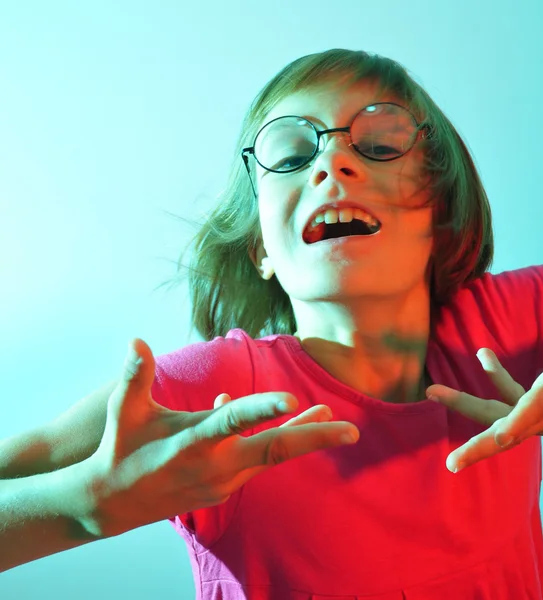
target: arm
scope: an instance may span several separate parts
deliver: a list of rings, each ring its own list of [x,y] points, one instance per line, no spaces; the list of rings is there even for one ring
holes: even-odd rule
[[[81,525],[78,519],[89,511],[88,477],[85,462],[98,448],[105,428],[108,399],[117,383],[111,382],[81,400],[52,422],[34,430],[0,441],[0,572],[31,561],[85,544],[99,538],[90,535]]]
[[[0,440],[0,480],[24,477],[50,472],[79,462],[91,456],[98,448],[105,427],[108,399],[118,382],[110,382],[98,390],[85,397],[53,421],[32,431],[16,435],[5,440]]]
[[[99,538],[88,533],[80,523],[80,519],[90,511],[88,488],[89,483],[84,462],[54,472],[9,480],[0,480],[0,572],[31,561],[85,544]]]
[[[323,413],[322,406],[313,407],[279,427],[272,427],[249,437],[239,435],[296,410],[299,403],[290,393],[272,392],[248,395],[212,409],[195,412],[172,411],[156,403],[150,395],[156,367],[151,350],[142,340],[136,339],[126,360],[119,383],[103,387],[95,400],[79,402],[79,409],[67,411],[72,416],[56,420],[56,425],[27,437],[19,436],[6,445],[12,457],[4,461],[4,473],[58,468],[50,472],[0,481],[0,571],[99,539],[117,535],[167,518],[223,503],[247,481],[256,475],[285,461],[315,451],[356,442],[360,432],[349,422],[326,422],[333,418],[329,410]],[[49,448],[47,460],[37,460],[43,453],[35,448],[42,442]],[[23,450],[27,445],[34,459],[28,461]],[[71,439],[78,433],[82,436],[80,440]]]

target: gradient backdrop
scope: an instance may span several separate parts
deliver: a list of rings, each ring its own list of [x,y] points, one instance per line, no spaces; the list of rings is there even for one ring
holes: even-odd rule
[[[198,219],[224,186],[240,122],[254,95],[280,68],[299,56],[337,46],[386,54],[404,64],[448,115],[470,147],[493,206],[497,248],[493,273],[543,262],[543,193],[541,188],[543,124],[543,4],[538,0],[387,1],[383,2],[306,0],[177,2],[166,0],[22,1],[0,2],[0,324],[0,437],[6,437],[45,422],[120,373],[128,340],[141,336],[158,356],[199,339],[189,335],[189,305],[186,288],[155,289],[175,273],[175,261],[192,230],[170,214]],[[194,599],[194,586],[184,543],[165,522],[25,565],[0,575],[1,600],[145,600],[159,598]]]

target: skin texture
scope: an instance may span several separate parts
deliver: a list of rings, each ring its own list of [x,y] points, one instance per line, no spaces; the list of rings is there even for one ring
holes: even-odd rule
[[[249,255],[264,280],[276,276],[291,300],[298,329],[296,335],[312,358],[337,379],[367,395],[391,402],[412,402],[425,399],[424,388],[431,383],[424,371],[430,321],[429,268],[432,250],[432,208],[420,206],[427,198],[422,169],[423,155],[418,143],[405,155],[390,162],[376,162],[360,155],[350,146],[348,133],[325,134],[323,151],[305,168],[285,175],[269,172],[257,165],[256,175],[262,237],[262,244]],[[377,97],[375,87],[365,81],[350,86],[334,81],[319,87],[304,90],[284,99],[271,110],[265,121],[288,114],[306,117],[320,129],[347,126],[362,108],[378,101],[402,102],[390,95]],[[374,236],[349,238],[349,243],[333,247],[326,243],[307,245],[302,240],[303,229],[314,210],[325,203],[343,199],[358,201],[382,222],[382,230]]]

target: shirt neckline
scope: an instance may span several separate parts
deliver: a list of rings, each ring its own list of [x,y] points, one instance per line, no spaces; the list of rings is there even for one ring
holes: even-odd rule
[[[418,402],[404,403],[391,403],[362,393],[337,379],[329,373],[306,352],[298,338],[288,334],[275,334],[264,338],[281,342],[285,344],[293,357],[304,370],[308,371],[315,380],[335,394],[339,395],[358,405],[369,406],[385,412],[396,413],[417,413],[443,410],[443,406],[431,400],[425,399]],[[433,383],[437,383],[433,374],[433,365],[429,365],[433,343],[431,338],[428,344],[426,367]]]

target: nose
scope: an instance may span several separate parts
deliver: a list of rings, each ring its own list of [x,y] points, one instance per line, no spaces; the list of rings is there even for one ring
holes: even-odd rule
[[[324,149],[316,158],[311,173],[309,181],[312,186],[316,187],[323,181],[329,177],[339,181],[362,182],[367,179],[366,167],[361,159],[350,146],[348,136],[335,134],[328,139]]]

